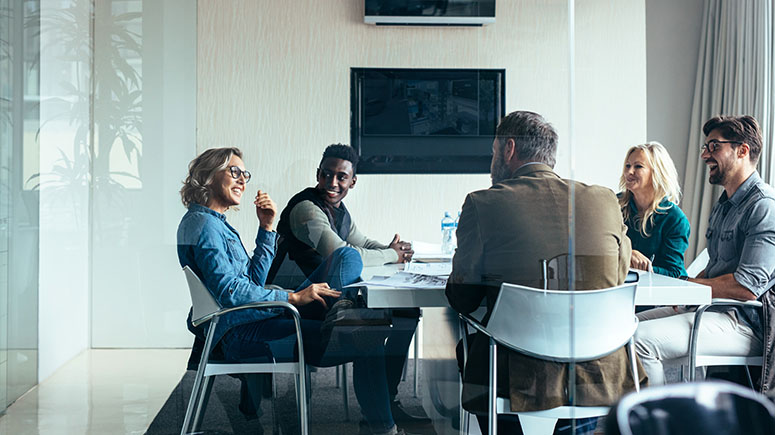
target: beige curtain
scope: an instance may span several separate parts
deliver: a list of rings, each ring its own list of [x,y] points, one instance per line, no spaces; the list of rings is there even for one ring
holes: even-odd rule
[[[687,164],[685,173],[683,209],[689,218],[692,230],[688,248],[685,255],[688,264],[706,245],[705,235],[712,206],[723,192],[719,186],[711,186],[707,180],[707,167],[700,158],[700,147],[705,139],[701,129],[704,122],[716,115],[753,115],[760,123],[764,136],[764,147],[758,168],[765,181],[771,184],[775,175],[775,160],[773,150],[773,68],[773,0],[706,0],[705,5],[689,138]]]

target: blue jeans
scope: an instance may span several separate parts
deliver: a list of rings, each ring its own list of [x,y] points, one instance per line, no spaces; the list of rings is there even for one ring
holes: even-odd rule
[[[363,414],[373,432],[384,432],[394,426],[390,405],[385,365],[384,331],[377,327],[363,327],[375,329],[364,332],[373,334],[374,340],[364,339],[362,334],[358,343],[340,343],[336,346],[326,346],[321,336],[321,328],[326,309],[320,303],[312,303],[298,308],[302,317],[301,326],[306,362],[312,366],[329,367],[352,361],[354,389]],[[220,341],[226,360],[237,361],[267,356],[267,344],[272,355],[276,360],[293,360],[295,347],[295,328],[293,320],[287,317],[277,317],[238,326],[226,333]],[[362,258],[353,248],[339,248],[309,276],[298,290],[305,288],[314,282],[327,282],[331,288],[339,289],[358,280],[362,269]],[[341,340],[354,340],[350,334],[338,334]],[[325,298],[329,308],[336,302],[336,298]]]

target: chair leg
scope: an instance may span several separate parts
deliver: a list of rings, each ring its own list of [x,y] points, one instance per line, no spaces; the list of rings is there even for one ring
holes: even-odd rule
[[[639,376],[637,366],[637,357],[634,345],[634,341],[631,337],[628,348],[629,348],[631,368],[636,392],[640,392]]]
[[[309,409],[308,404],[310,400],[311,389],[309,386],[309,382],[310,378],[308,370],[308,366],[305,365],[305,370],[299,370],[296,382],[296,390],[298,395],[297,397],[299,402],[300,434],[303,435],[308,435],[309,417]]]
[[[198,432],[200,428],[202,420],[213,385],[214,376],[206,376],[202,382],[202,391],[198,399],[195,412],[193,417],[192,428],[193,432]]]
[[[753,382],[749,367],[748,365],[744,365],[748,381],[750,386],[752,390],[756,390],[756,389]]]
[[[340,368],[338,365],[335,369],[335,380],[336,388],[340,388]]]
[[[462,422],[460,428],[461,426],[461,434],[465,434],[467,435],[469,433],[470,417],[470,413],[469,413],[462,409],[462,407],[461,406]]]
[[[342,386],[343,384],[342,392],[344,411],[345,417],[345,421],[350,421],[349,412],[349,398],[348,393],[347,370],[347,362],[342,365]]]
[[[198,424],[199,416],[194,413],[195,406],[198,411],[200,409],[201,397],[204,384],[206,383],[204,375],[209,355],[212,349],[214,332],[218,324],[220,318],[217,316],[211,320],[201,357],[198,369],[196,374],[191,397],[189,401],[183,426],[181,430],[181,434],[189,433],[190,423],[194,422],[194,428]]]
[[[279,422],[276,403],[277,397],[276,384],[275,380],[276,376],[271,376],[271,393],[272,391],[271,403],[273,423],[273,435],[277,435],[280,434]]]
[[[488,434],[493,435],[497,434],[497,352],[496,342],[490,337],[489,344],[490,370],[489,385],[489,390],[488,417],[489,421],[488,428]]]
[[[202,383],[205,364],[200,364],[199,368],[196,373],[194,383],[184,419],[183,425],[181,429],[181,435],[189,434],[192,418],[194,414],[194,409],[199,400],[199,396],[202,394],[203,381]]]
[[[419,343],[417,334],[415,334],[414,341],[414,356],[413,377],[414,375],[413,384],[413,397],[418,398],[417,388],[418,390],[418,371],[419,355],[418,357],[419,349]]]

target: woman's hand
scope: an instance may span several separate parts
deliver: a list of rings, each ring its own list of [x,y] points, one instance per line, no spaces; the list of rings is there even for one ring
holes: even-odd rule
[[[266,231],[272,231],[274,219],[277,213],[277,206],[267,193],[258,190],[254,203],[256,207],[256,213],[259,220],[259,226]]]
[[[650,260],[643,255],[643,254],[636,250],[632,250],[631,257],[631,268],[647,271],[652,271],[652,264]]]
[[[316,301],[320,302],[325,308],[328,308],[323,297],[332,297],[337,298],[341,296],[341,292],[330,288],[327,283],[319,283],[317,284],[313,284],[306,288],[288,295],[288,302],[295,306],[302,306],[310,303]]]

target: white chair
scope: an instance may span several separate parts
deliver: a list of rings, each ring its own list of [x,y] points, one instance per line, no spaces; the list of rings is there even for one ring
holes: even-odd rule
[[[748,309],[754,309],[761,310],[763,304],[758,301],[740,301],[731,299],[713,298],[710,304],[701,306],[695,311],[694,320],[690,337],[689,348],[689,381],[695,381],[696,375],[696,367],[741,365],[745,367],[746,372],[749,384],[753,390],[755,387],[750,372],[749,366],[762,366],[763,362],[763,355],[747,356],[728,356],[697,354],[699,330],[703,314],[710,309],[737,307],[744,307]]]
[[[707,249],[703,249],[686,269],[688,277],[694,278],[701,272],[705,269],[709,260],[709,255]]]
[[[497,414],[518,414],[525,434],[540,433],[551,434],[558,418],[583,418],[606,415],[608,407],[563,406],[546,410],[531,412],[511,412],[509,399],[497,397],[496,383],[497,375],[497,352],[498,346],[540,359],[558,362],[583,362],[598,359],[616,351],[624,345],[628,345],[633,376],[637,390],[639,390],[636,358],[632,339],[638,323],[634,313],[634,305],[637,282],[605,289],[577,291],[545,290],[503,283],[489,320],[486,326],[468,316],[460,315],[463,319],[477,330],[489,337],[490,345],[489,426],[490,434],[497,434]]]
[[[699,327],[704,313],[709,309],[713,310],[719,307],[747,307],[761,310],[762,302],[754,301],[739,301],[730,299],[714,298],[710,304],[700,306],[695,312],[694,321],[690,337],[689,350],[689,381],[694,381],[696,377],[696,367],[740,365],[744,366],[750,386],[754,388],[749,366],[761,366],[763,362],[763,356],[726,356],[697,354],[697,349],[699,334]],[[706,268],[709,258],[708,249],[703,249],[687,269],[687,276],[695,277]],[[683,380],[684,376],[682,365],[681,377]]]
[[[183,268],[189,287],[193,308],[192,323],[196,326],[210,322],[200,363],[196,375],[192,392],[186,412],[181,434],[185,434],[198,431],[212,385],[213,376],[228,374],[275,373],[291,373],[297,375],[296,392],[299,405],[301,435],[308,435],[308,416],[307,393],[308,375],[305,366],[299,313],[290,303],[280,301],[251,303],[231,308],[221,308],[200,280],[188,266]],[[214,346],[213,337],[217,325],[222,315],[235,311],[246,309],[268,309],[270,308],[282,308],[290,312],[295,323],[298,352],[298,361],[285,363],[273,361],[235,363],[211,360],[210,354]]]

